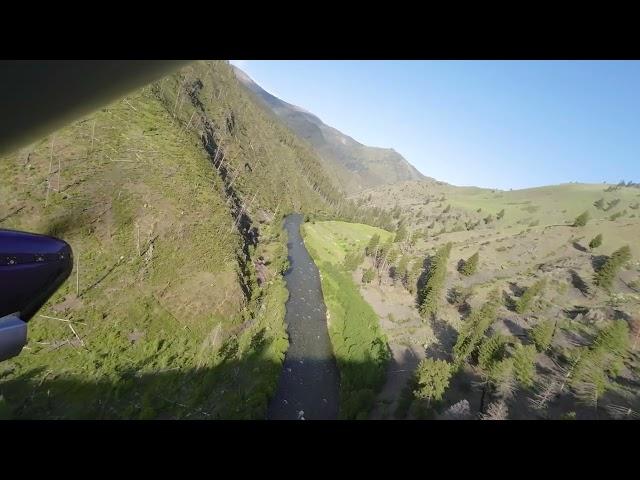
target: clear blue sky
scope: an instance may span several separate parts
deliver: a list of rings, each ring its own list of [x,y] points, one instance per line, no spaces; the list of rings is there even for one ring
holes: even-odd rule
[[[264,89],[286,101],[309,110],[325,122],[364,144],[395,149],[424,174],[454,184],[513,189],[575,181],[592,183],[617,182],[622,179],[640,182],[640,61],[266,61],[231,61],[244,70]]]

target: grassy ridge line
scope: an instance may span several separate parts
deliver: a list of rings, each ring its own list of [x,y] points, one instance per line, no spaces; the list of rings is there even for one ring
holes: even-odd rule
[[[339,266],[340,256],[332,256],[334,263],[321,258],[325,258],[317,252],[323,238],[318,236],[318,230],[307,224],[303,224],[302,234],[310,254],[318,266],[320,272],[323,295],[329,316],[328,327],[341,378],[340,393],[340,417],[346,419],[366,419],[373,405],[375,394],[383,385],[385,378],[385,370],[390,353],[386,337],[380,329],[378,318],[371,306],[362,298],[350,275]]]

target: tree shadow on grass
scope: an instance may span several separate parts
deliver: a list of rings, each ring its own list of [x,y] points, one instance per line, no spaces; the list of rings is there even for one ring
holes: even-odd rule
[[[431,326],[434,334],[439,342],[430,344],[426,351],[426,355],[431,358],[449,361],[451,361],[451,352],[456,341],[458,332],[445,321],[435,317],[431,322]]]
[[[503,321],[504,324],[507,328],[510,334],[520,339],[524,345],[533,343],[529,339],[526,329],[516,323],[512,320],[508,318],[504,318]]]
[[[516,310],[516,300],[507,292],[503,290],[502,293],[503,302],[506,308],[510,311],[515,312]]]
[[[597,255],[592,257],[591,261],[592,267],[597,273],[607,261],[609,257],[605,255]]]
[[[577,250],[581,252],[586,252],[589,250],[583,246],[578,243],[580,242],[574,241],[573,240],[572,245],[572,246]]]
[[[424,300],[424,288],[428,280],[429,276],[429,271],[433,262],[433,256],[429,256],[424,259],[423,263],[423,267],[421,272],[417,280],[416,299],[416,307],[420,307]]]

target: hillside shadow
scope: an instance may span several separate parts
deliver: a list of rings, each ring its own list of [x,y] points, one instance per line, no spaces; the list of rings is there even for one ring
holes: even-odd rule
[[[508,318],[503,318],[502,320],[510,334],[522,340],[522,343],[526,345],[532,343],[529,339],[529,337],[525,328],[519,325],[512,320]]]
[[[471,308],[468,302],[469,295],[464,295],[460,296],[454,286],[448,290],[446,299],[449,304],[455,307],[460,314],[464,320],[469,314],[471,312]]]
[[[424,294],[423,290],[428,280],[429,273],[433,260],[433,259],[430,255],[423,260],[422,270],[417,280],[416,301],[416,305],[419,309],[424,300]]]
[[[583,316],[589,312],[589,308],[584,306],[578,305],[573,305],[575,306],[571,309],[564,309],[563,311],[566,316],[573,320],[575,320],[578,315],[582,315]]]
[[[42,234],[55,237],[64,238],[66,234],[77,230],[88,223],[85,220],[85,211],[80,208],[75,208],[61,215],[45,217],[46,221],[39,230]]]
[[[572,286],[580,291],[583,296],[588,296],[589,292],[589,286],[580,276],[575,270],[571,269],[569,272],[571,277],[571,282]]]
[[[443,397],[442,401],[438,407],[437,416],[441,417],[449,407],[461,401],[466,400],[469,404],[469,417],[466,419],[477,419],[480,412],[483,406],[483,389],[478,387],[482,379],[469,367],[464,367],[451,378],[449,386]]]
[[[509,281],[511,282],[508,282],[509,288],[511,292],[514,296],[519,297],[523,294],[525,290],[524,288],[517,285],[517,283],[513,282]]]
[[[426,350],[426,356],[432,358],[442,360],[451,361],[451,352],[458,335],[457,331],[446,322],[440,319],[436,318],[431,321],[432,330],[438,341],[429,345]]]
[[[7,369],[0,375],[0,394],[5,399],[0,405],[0,418],[17,419],[171,420],[269,419],[314,420],[340,418],[340,402],[339,381],[332,370],[337,362],[332,358],[288,358],[285,364],[265,358],[272,342],[266,338],[263,329],[254,335],[248,348],[249,353],[240,354],[237,343],[225,344],[218,354],[219,363],[215,366],[182,368],[169,365],[161,369],[153,364],[157,359],[152,355],[135,367],[122,368],[102,377],[94,378],[51,370],[44,366],[30,368],[13,377]],[[356,371],[366,378],[380,366],[372,359],[360,362],[341,362],[341,371]],[[352,392],[350,408],[354,409],[354,403],[365,412],[372,406],[376,389],[373,385],[369,391]],[[288,364],[295,367],[288,373],[293,382],[283,382],[284,368]]]
[[[502,290],[502,295],[503,303],[508,310],[514,312],[516,311],[516,302],[514,298],[506,291]]]

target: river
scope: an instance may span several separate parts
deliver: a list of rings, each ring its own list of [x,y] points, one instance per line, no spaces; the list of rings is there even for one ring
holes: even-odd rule
[[[278,383],[277,390],[269,405],[267,418],[277,420],[305,420],[336,419],[338,414],[339,396],[339,375],[327,329],[326,310],[322,293],[319,271],[305,246],[299,229],[304,217],[300,214],[291,214],[284,219],[284,226],[288,235],[288,255],[290,267],[284,276],[289,294],[289,298],[286,304],[285,320],[290,342]]]

